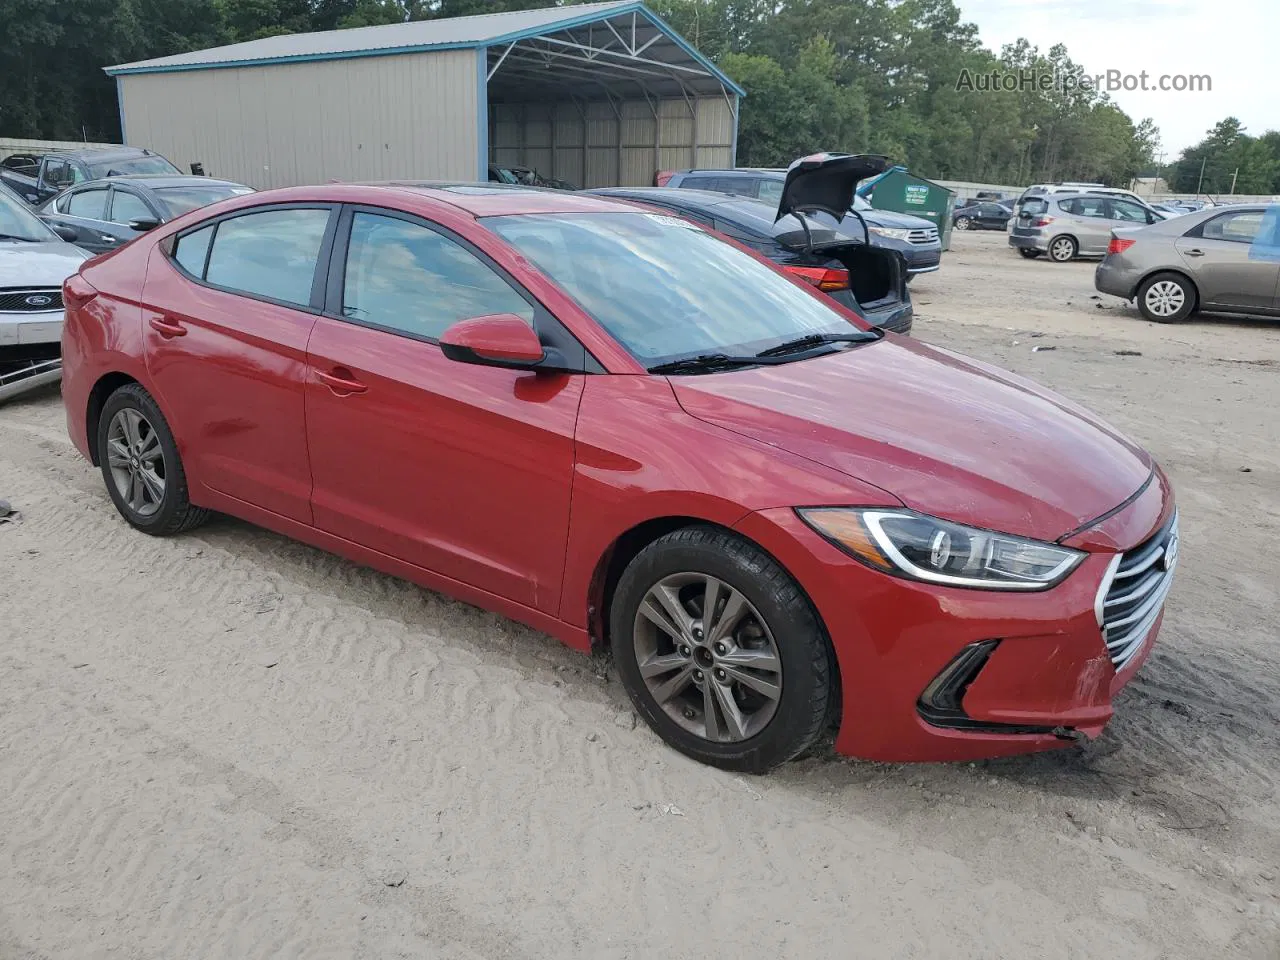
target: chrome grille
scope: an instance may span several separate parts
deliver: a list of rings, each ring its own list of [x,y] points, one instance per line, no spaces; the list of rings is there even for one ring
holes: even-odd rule
[[[915,229],[910,231],[907,238],[908,242],[915,244],[927,244],[937,242],[939,238],[939,233],[936,227],[926,229]]]
[[[1140,652],[1159,617],[1172,582],[1178,551],[1178,522],[1176,513],[1157,533],[1142,544],[1114,559],[1100,589],[1097,613],[1107,650],[1117,670],[1122,669]]]
[[[46,312],[63,309],[62,291],[59,287],[24,287],[22,288],[0,288],[0,312]]]

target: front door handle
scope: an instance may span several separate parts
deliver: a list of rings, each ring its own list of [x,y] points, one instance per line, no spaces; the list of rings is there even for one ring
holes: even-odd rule
[[[1199,257],[1204,256],[1204,252],[1198,248],[1194,248],[1186,251],[1187,256],[1195,257]]]
[[[100,240],[106,243],[114,243],[119,242],[120,238],[110,235],[100,234]]]
[[[342,367],[337,367],[331,372],[317,371],[316,376],[319,381],[329,387],[331,391],[340,396],[363,393],[367,391],[367,385],[357,380],[352,372]]]
[[[168,338],[185,336],[187,332],[186,328],[179,322],[167,317],[152,316],[149,321],[150,326],[163,336]]]

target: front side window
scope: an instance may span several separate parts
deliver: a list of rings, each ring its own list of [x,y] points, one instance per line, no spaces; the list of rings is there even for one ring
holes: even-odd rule
[[[69,216],[100,221],[105,220],[105,209],[107,192],[105,188],[82,190],[72,194],[67,203],[67,212]]]
[[[437,339],[452,325],[463,319],[505,313],[514,313],[533,325],[534,308],[485,262],[454,240],[421,225],[398,218],[359,212],[353,216],[343,290],[343,314],[353,320],[428,339]]]
[[[50,185],[61,187],[70,185],[73,181],[72,171],[69,164],[64,160],[51,160],[45,164],[44,180]]]
[[[155,220],[155,215],[141,198],[134,194],[117,189],[114,193],[112,204],[110,221],[120,224],[127,224],[134,219]]]
[[[640,212],[499,216],[481,221],[536,265],[646,367],[707,353],[750,354],[813,333],[848,333],[859,329],[819,295],[810,293],[767,264],[682,219]]]
[[[1111,205],[1113,213],[1112,218],[1128,222],[1146,223],[1148,219],[1146,210],[1138,204],[1124,200],[1112,200]]]
[[[34,214],[29,206],[7,191],[0,189],[0,241],[49,241],[58,239],[54,233]]]
[[[319,253],[330,214],[328,209],[281,209],[246,214],[218,222],[204,279],[209,283],[235,291],[297,305],[309,305]]]

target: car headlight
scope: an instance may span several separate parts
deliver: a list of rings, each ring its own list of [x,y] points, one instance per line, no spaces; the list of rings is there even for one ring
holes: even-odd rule
[[[800,517],[820,535],[857,559],[884,572],[921,581],[959,587],[1021,591],[1044,590],[1061,582],[1086,557],[1083,552],[1035,540],[969,527],[906,510],[838,508],[798,509]]]
[[[869,228],[870,232],[885,238],[903,241],[907,240],[911,232],[909,229],[888,228],[884,227],[870,226]]]

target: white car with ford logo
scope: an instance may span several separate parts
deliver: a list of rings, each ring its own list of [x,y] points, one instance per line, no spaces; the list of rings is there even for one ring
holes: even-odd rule
[[[0,401],[60,377],[60,357],[63,316],[62,284],[91,254],[68,242],[36,216],[26,204],[6,190],[0,190]]]

